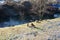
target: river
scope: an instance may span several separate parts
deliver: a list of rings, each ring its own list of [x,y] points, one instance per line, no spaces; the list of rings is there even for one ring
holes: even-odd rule
[[[23,24],[28,22],[26,20],[20,21],[22,20],[15,20],[11,18],[9,19],[11,20],[0,23],[0,27],[5,27],[18,25]],[[56,18],[60,18],[60,14],[58,13],[59,14],[54,14],[55,19]],[[60,8],[60,6],[56,5],[53,6]]]
[[[26,20],[20,21],[22,20],[18,21],[20,20],[15,20],[11,18],[9,19],[11,20],[0,23],[0,27],[8,27],[18,25],[20,25],[28,22]],[[54,14],[55,19],[56,18],[59,18],[60,16],[60,14]]]
[[[20,20],[15,20],[11,18],[9,19],[11,20],[0,23],[0,27],[8,27],[18,25],[20,25],[23,24],[28,22],[26,20],[20,21],[22,20],[18,21]]]

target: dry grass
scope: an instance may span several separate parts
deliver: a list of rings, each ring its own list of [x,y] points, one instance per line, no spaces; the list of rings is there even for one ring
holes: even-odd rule
[[[13,27],[0,28],[0,40],[46,40],[50,39],[55,40],[55,39],[60,40],[60,38],[57,37],[60,36],[60,18],[55,18],[57,19],[47,20],[40,21],[42,22],[40,23],[33,22],[35,26],[39,28],[39,29],[34,28],[30,28],[26,26],[28,24],[17,25]],[[56,39],[55,36],[54,35],[56,35]],[[42,29],[42,30],[41,31],[41,29]]]

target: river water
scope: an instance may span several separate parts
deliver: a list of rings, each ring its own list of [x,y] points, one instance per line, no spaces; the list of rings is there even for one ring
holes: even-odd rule
[[[55,19],[56,18],[60,18],[60,14],[54,14]]]
[[[0,27],[6,27],[11,26],[20,25],[28,22],[26,20],[20,21],[22,20],[18,21],[20,20],[15,20],[10,18],[10,19],[11,20],[0,23]]]
[[[28,22],[26,20],[20,21],[22,20],[18,21],[20,20],[15,20],[11,18],[9,19],[11,20],[0,23],[0,27],[6,27],[11,26],[20,25]],[[56,18],[59,18],[60,16],[60,14],[54,14],[55,19]]]
[[[60,4],[52,4],[51,6],[58,8],[60,11]],[[53,17],[60,18],[60,13],[57,13],[53,15],[55,16]]]
[[[21,21],[12,19],[11,17],[9,21],[7,21],[0,23],[0,27],[4,27],[13,26],[23,24],[28,22],[25,20]],[[60,14],[54,14],[55,19],[56,18],[60,18]]]

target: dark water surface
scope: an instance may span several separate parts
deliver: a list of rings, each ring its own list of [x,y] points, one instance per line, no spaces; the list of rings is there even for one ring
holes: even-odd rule
[[[29,22],[26,20],[22,20],[24,21],[18,20],[16,20],[12,18],[10,18],[9,21],[2,22],[0,23],[0,27],[7,27],[12,26],[19,25]],[[54,14],[55,19],[56,18],[60,18],[60,14],[59,13],[57,14],[58,13]],[[60,5],[56,4],[57,5],[53,5],[51,6],[60,7]],[[15,13],[15,12],[14,11],[14,13]],[[15,18],[15,17],[14,16],[14,18]]]
[[[22,20],[18,21],[20,20],[9,19],[11,20],[3,22],[0,23],[0,27],[7,27],[11,26],[20,25],[28,22],[26,20],[20,21]]]

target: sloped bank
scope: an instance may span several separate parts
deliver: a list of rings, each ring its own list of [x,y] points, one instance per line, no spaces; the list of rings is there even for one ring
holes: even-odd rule
[[[60,40],[60,18],[56,18],[56,19],[49,20],[49,18],[46,22],[46,20],[41,21],[41,23],[39,23],[33,22],[36,27],[40,29],[30,28],[25,25],[27,24],[24,24],[13,27],[0,28],[0,40],[56,40],[54,39],[59,40]],[[42,30],[41,31],[41,29],[42,29]]]

